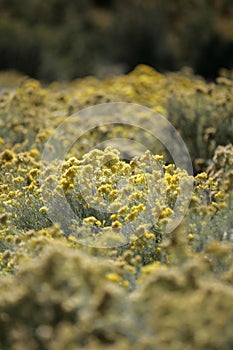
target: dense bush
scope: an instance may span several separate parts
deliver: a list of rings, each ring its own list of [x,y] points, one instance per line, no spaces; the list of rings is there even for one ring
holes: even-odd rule
[[[43,87],[38,81],[12,74],[0,76],[0,83],[3,88],[0,97],[0,349],[8,350],[35,349],[131,349],[190,349],[231,350],[233,346],[232,329],[233,321],[231,309],[233,298],[233,188],[232,72],[226,72],[213,83],[208,83],[186,70],[176,73],[160,74],[147,66],[139,66],[131,74],[99,80],[91,77],[67,83],[55,83]],[[90,106],[113,101],[131,102],[146,106],[155,112],[162,113],[178,129],[189,149],[195,171],[194,176],[176,167],[164,148],[142,131],[119,124],[113,128],[107,125],[101,125],[82,136],[67,153],[64,161],[54,160],[48,165],[41,159],[45,144],[56,127],[71,114]],[[181,224],[170,234],[166,228],[172,217],[183,180],[193,184],[189,206]],[[121,137],[149,144],[151,150],[136,156],[128,145],[123,153],[111,146],[96,149],[97,143]],[[60,198],[65,198],[75,214],[71,221]],[[65,133],[53,147],[65,146],[67,141]],[[68,132],[72,133],[73,126],[82,128],[82,115]],[[59,220],[59,225],[51,219],[51,211]],[[148,119],[143,113],[140,117],[147,126]],[[181,211],[185,194],[178,207]]]

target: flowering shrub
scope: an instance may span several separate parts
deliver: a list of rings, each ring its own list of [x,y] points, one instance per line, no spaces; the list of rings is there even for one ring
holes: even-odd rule
[[[232,101],[229,97],[232,90],[231,78],[220,77],[215,84],[209,84],[187,72],[162,75],[143,65],[128,75],[110,78],[103,81],[92,78],[44,87],[34,80],[24,79],[15,90],[3,91],[0,96],[0,331],[0,349],[24,349],[26,343],[30,349],[59,349],[83,347],[90,349],[157,349],[233,349],[232,331],[233,237],[233,198],[232,173],[233,169],[232,124]],[[65,159],[43,164],[42,153],[46,142],[53,131],[68,115],[93,104],[111,101],[125,101],[143,104],[164,115],[178,128],[191,153],[196,172],[194,176],[175,166],[162,146],[143,132],[119,124],[114,128],[104,125],[97,127],[81,137],[68,151]],[[93,146],[121,136],[149,143],[151,150],[135,156],[129,146],[123,155],[118,149],[105,145],[98,149]],[[181,192],[181,181],[193,182],[189,206],[180,225],[170,234],[166,229],[176,210],[183,210],[186,193],[177,205],[177,199]],[[66,200],[73,212],[72,220],[67,216],[62,199]],[[62,147],[68,143],[65,136],[53,147]],[[58,225],[51,216],[57,217]]]

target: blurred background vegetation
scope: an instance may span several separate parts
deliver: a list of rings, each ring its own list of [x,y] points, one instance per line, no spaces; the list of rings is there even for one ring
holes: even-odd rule
[[[132,70],[137,64],[142,63],[150,65],[159,71],[176,70],[184,66],[191,66],[195,73],[202,75],[209,80],[215,78],[220,68],[233,68],[233,4],[232,0],[89,0],[48,0],[44,1],[36,0],[0,0],[0,70],[16,70],[46,82],[54,80],[67,80],[92,74],[101,77],[111,74],[126,73]]]

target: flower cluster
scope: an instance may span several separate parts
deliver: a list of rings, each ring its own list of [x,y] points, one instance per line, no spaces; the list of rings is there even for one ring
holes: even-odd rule
[[[16,90],[3,91],[0,96],[0,348],[4,350],[23,349],[26,343],[32,349],[58,349],[84,347],[89,350],[106,348],[119,349],[181,349],[231,349],[233,342],[231,328],[232,321],[231,308],[233,300],[233,189],[232,104],[232,80],[222,76],[214,83],[209,84],[187,72],[160,74],[145,66],[139,66],[129,75],[110,78],[102,81],[92,78],[85,78],[65,85],[55,84],[45,88],[32,79],[25,79]],[[140,103],[168,117],[177,127],[190,149],[196,173],[194,177],[174,165],[162,146],[143,132],[119,125],[111,129],[107,124],[95,128],[80,138],[78,144],[71,147],[64,160],[42,161],[42,153],[45,143],[52,131],[68,114],[93,104],[116,100]],[[123,152],[107,145],[98,150],[95,145],[119,137],[146,142],[150,150],[135,156],[129,146]],[[178,212],[184,216],[181,224],[170,234],[166,229]],[[51,153],[68,146],[65,134],[51,146]],[[71,136],[82,122],[80,116],[75,124],[66,130]],[[189,198],[181,185],[189,182],[193,184]],[[185,327],[181,321],[184,313],[187,321]],[[148,124],[147,117],[143,114],[139,117]],[[185,213],[184,209],[187,199],[190,203]],[[223,134],[228,144],[224,146]],[[67,207],[72,214],[68,215]]]

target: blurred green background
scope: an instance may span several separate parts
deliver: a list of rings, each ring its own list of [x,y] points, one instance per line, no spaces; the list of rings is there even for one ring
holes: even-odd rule
[[[16,70],[46,82],[54,80],[67,80],[92,74],[101,77],[111,74],[127,73],[140,63],[148,64],[160,71],[176,70],[184,66],[191,66],[195,73],[202,75],[209,80],[215,78],[220,68],[233,68],[233,0],[127,0],[19,0],[0,0],[0,70]]]

